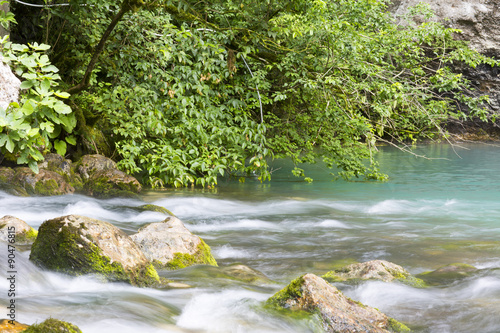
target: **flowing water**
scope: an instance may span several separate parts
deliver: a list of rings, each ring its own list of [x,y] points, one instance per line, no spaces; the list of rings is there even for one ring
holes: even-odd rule
[[[164,289],[136,288],[120,283],[104,283],[91,276],[73,277],[41,270],[29,263],[29,249],[17,253],[17,321],[29,324],[51,317],[71,322],[79,326],[84,333],[102,332],[312,332],[314,328],[310,323],[286,318],[263,310],[261,303],[293,279],[306,272],[321,275],[343,263],[383,259],[402,265],[414,275],[456,262],[474,265],[480,270],[468,277],[443,285],[422,289],[399,284],[371,281],[355,285],[337,285],[347,296],[373,307],[407,324],[417,332],[500,332],[500,146],[472,145],[454,149],[447,145],[432,145],[419,148],[418,153],[439,159],[428,160],[411,156],[389,147],[382,147],[379,156],[381,167],[391,176],[387,183],[330,181],[327,170],[320,165],[308,166],[309,175],[316,180],[309,185],[289,175],[290,166],[285,163],[276,166],[273,182],[262,184],[250,178],[244,183],[222,181],[217,190],[177,190],[145,192],[140,199],[99,200],[79,195],[39,198],[18,198],[0,192],[0,215],[15,215],[36,228],[46,219],[69,214],[80,214],[108,221],[131,234],[147,223],[163,220],[161,213],[138,212],[130,208],[147,202],[163,206],[174,212],[192,232],[202,237],[211,247],[220,267],[197,266],[176,271],[162,271],[159,275],[193,287],[185,289]],[[251,284],[229,278],[222,269],[236,263],[242,263],[265,274],[272,281]],[[0,293],[4,312],[7,304],[7,249],[1,247]]]

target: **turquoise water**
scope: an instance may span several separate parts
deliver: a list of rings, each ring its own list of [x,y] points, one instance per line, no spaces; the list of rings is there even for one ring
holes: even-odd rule
[[[477,144],[454,148],[445,144],[420,147],[414,151],[431,159],[417,158],[390,147],[381,147],[379,157],[381,167],[391,178],[386,183],[331,181],[327,170],[320,165],[309,166],[306,170],[314,180],[311,185],[289,175],[290,164],[276,163],[272,182],[263,184],[250,177],[244,184],[223,180],[216,190],[173,190],[145,192],[140,199],[99,200],[77,195],[46,198],[19,198],[0,193],[0,215],[15,215],[37,228],[45,219],[68,214],[86,215],[110,222],[130,233],[148,223],[162,220],[162,215],[150,212],[140,213],[128,208],[149,202],[166,207],[175,213],[193,233],[200,235],[210,245],[221,268],[199,266],[172,272],[159,272],[164,276],[192,286],[192,288],[164,290],[134,288],[123,284],[104,284],[91,277],[73,278],[41,270],[28,262],[29,250],[20,254],[22,274],[18,282],[20,291],[18,321],[30,324],[50,316],[75,323],[85,332],[135,332],[141,329],[148,332],[310,332],[308,324],[274,316],[261,309],[261,303],[295,277],[307,272],[323,274],[341,262],[363,261],[382,259],[396,263],[416,274],[456,262],[471,264],[480,269],[472,276],[443,285],[424,289],[418,289],[403,285],[372,281],[353,286],[337,285],[349,297],[372,306],[412,327],[417,332],[500,332],[500,203],[500,146]],[[222,269],[236,263],[242,263],[263,273],[276,283],[251,284],[229,279],[221,273]],[[6,251],[1,251],[0,260],[6,263]],[[0,294],[6,295],[6,286],[1,285]],[[0,277],[3,281],[6,273],[2,271]]]

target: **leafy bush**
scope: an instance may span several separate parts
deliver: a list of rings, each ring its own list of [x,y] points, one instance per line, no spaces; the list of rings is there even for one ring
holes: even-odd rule
[[[42,153],[54,148],[59,154],[64,155],[67,147],[66,142],[75,145],[77,140],[72,136],[66,136],[65,141],[58,139],[66,133],[71,133],[77,123],[70,107],[60,100],[68,98],[69,94],[56,90],[60,79],[57,68],[50,63],[48,56],[42,53],[50,48],[48,45],[35,43],[27,45],[15,44],[8,42],[2,45],[2,52],[3,60],[11,66],[17,76],[22,78],[20,102],[14,102],[5,110],[0,107],[0,153],[9,153],[16,157],[18,164],[27,164],[34,172],[38,172],[37,162],[43,160]]]
[[[87,120],[95,119],[100,126],[111,131],[121,160],[118,164],[126,171],[142,174],[145,182],[155,186],[214,185],[220,175],[256,175],[261,181],[269,178],[267,158],[291,157],[295,163],[314,162],[320,158],[330,166],[340,168],[339,175],[345,178],[360,177],[384,179],[374,158],[377,140],[395,144],[414,141],[418,139],[447,137],[442,124],[450,118],[462,119],[478,116],[485,120],[490,117],[483,107],[488,97],[474,98],[467,80],[451,69],[458,65],[476,66],[482,62],[495,66],[496,62],[468,49],[466,44],[453,39],[454,30],[437,23],[418,23],[413,17],[428,17],[429,9],[421,5],[407,15],[405,24],[396,24],[386,9],[386,2],[374,0],[307,1],[303,0],[266,2],[221,0],[207,2],[190,0],[157,0],[146,3],[139,12],[127,12],[109,40],[91,79],[92,87],[75,98],[75,103],[85,110]],[[91,0],[81,7],[82,0],[75,0],[70,8],[51,7],[46,17],[44,36],[53,37],[54,56],[67,84],[81,81],[92,50],[120,5],[107,1]],[[310,179],[298,167],[293,174]]]

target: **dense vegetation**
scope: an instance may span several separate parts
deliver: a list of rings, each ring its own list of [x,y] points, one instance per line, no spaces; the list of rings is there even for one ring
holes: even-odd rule
[[[447,136],[441,125],[449,118],[489,117],[482,107],[487,98],[471,98],[469,83],[450,68],[459,65],[475,66],[494,62],[468,49],[465,43],[453,39],[454,30],[426,20],[431,14],[425,6],[417,7],[397,24],[387,11],[385,2],[377,0],[302,0],[284,1],[216,0],[212,1],[126,0],[119,4],[111,1],[71,0],[70,5],[35,8],[12,3],[18,22],[11,37],[15,41],[25,43],[44,43],[52,46],[47,55],[57,68],[67,90],[73,93],[69,101],[77,120],[76,129],[62,121],[45,139],[62,153],[67,143],[74,143],[72,132],[80,138],[79,143],[71,152],[94,151],[115,157],[124,170],[142,176],[144,182],[154,186],[215,185],[219,176],[255,176],[262,180],[271,178],[267,162],[271,158],[291,157],[296,164],[322,159],[330,167],[338,167],[339,176],[384,179],[374,159],[377,141],[397,143]],[[16,152],[0,142],[0,149],[23,155],[23,145]],[[300,168],[295,168],[294,173],[309,180]],[[36,81],[47,87],[46,77]]]

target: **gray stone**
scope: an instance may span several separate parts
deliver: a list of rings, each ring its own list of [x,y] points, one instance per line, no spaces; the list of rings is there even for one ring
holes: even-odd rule
[[[30,226],[24,221],[20,219],[9,215],[0,218],[0,240],[8,242],[13,245],[27,245],[32,244],[35,240],[37,236],[37,231]],[[12,237],[9,237],[9,234],[13,234],[15,242],[12,242]]]
[[[14,75],[8,64],[4,64],[2,55],[0,57],[0,108],[6,109],[11,102],[17,102],[19,98],[19,93],[21,81]]]
[[[368,262],[352,264],[329,272],[322,276],[325,279],[331,282],[335,282],[354,281],[375,279],[387,282],[399,281],[412,286],[419,287],[424,287],[425,283],[421,280],[411,275],[407,270],[400,266],[390,262],[382,260],[374,260]]]
[[[294,311],[303,311],[320,316],[321,324],[325,332],[345,333],[358,332],[371,332],[376,333],[399,332],[410,331],[407,327],[377,310],[371,307],[362,304],[344,296],[338,289],[331,285],[321,278],[313,274],[306,274],[291,282],[288,286],[271,297],[267,302],[268,306],[280,309],[288,309]]]
[[[86,155],[76,164],[76,168],[80,174],[83,180],[83,190],[85,194],[96,197],[103,198],[122,196],[133,196],[141,191],[142,187],[136,178],[117,169],[116,163],[110,159],[101,155],[95,154],[93,155]]]
[[[30,260],[39,266],[52,270],[58,271],[72,275],[96,274],[112,281],[123,281],[140,286],[147,286],[159,283],[159,276],[154,268],[136,244],[121,230],[107,222],[76,215],[69,215],[45,221],[39,228],[39,234],[32,248]]]
[[[135,234],[130,236],[135,243],[140,247],[148,259],[152,261],[156,267],[160,268],[177,269],[182,268],[196,264],[205,264],[217,266],[217,264],[211,253],[209,246],[199,237],[191,233],[178,218],[171,216],[166,219],[162,222],[152,223],[142,228]]]

